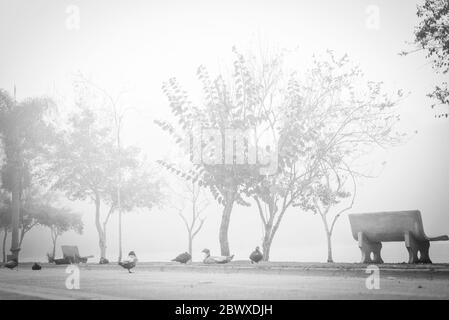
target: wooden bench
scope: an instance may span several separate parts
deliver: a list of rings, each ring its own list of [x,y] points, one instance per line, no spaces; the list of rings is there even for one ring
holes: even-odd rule
[[[432,263],[429,256],[430,241],[442,241],[449,240],[447,235],[435,237],[427,237],[424,232],[420,210],[408,211],[385,212],[358,214],[349,214],[349,218],[351,226],[353,238],[357,241],[362,253],[362,259],[361,263],[383,263],[381,255],[382,242],[404,241],[409,254],[409,259],[408,263]]]

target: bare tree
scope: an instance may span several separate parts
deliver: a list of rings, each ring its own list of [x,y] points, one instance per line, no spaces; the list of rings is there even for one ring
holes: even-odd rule
[[[342,175],[342,173],[335,170],[335,168],[330,168],[322,164],[323,166],[320,171],[321,179],[317,179],[310,187],[306,195],[311,203],[309,207],[312,212],[319,215],[322,221],[327,240],[327,245],[328,251],[327,262],[331,263],[334,262],[332,251],[332,236],[336,222],[341,215],[352,208],[355,200],[357,187],[354,173],[348,168],[346,175]],[[353,190],[352,193],[345,191],[344,188],[347,183],[352,183]],[[342,206],[342,202],[349,202]]]
[[[178,199],[173,203],[181,203],[178,205],[174,204],[170,205],[176,210],[177,214],[182,220],[187,232],[188,238],[188,252],[192,258],[193,256],[193,242],[196,236],[201,230],[204,224],[206,218],[203,214],[209,205],[209,200],[205,197],[204,190],[196,183],[192,181],[184,181],[185,191],[181,194],[173,190],[172,194],[175,194]]]
[[[358,67],[351,64],[347,56],[337,58],[331,51],[323,58],[316,58],[310,71],[300,86],[296,90],[302,102],[298,109],[311,108],[312,115],[313,143],[311,150],[315,164],[313,168],[315,172],[311,181],[297,205],[320,216],[326,233],[328,248],[328,262],[333,262],[331,240],[335,225],[339,217],[345,212],[351,209],[355,200],[357,188],[356,178],[367,177],[366,170],[366,164],[375,165],[371,159],[366,159],[372,152],[399,145],[403,140],[405,135],[396,131],[396,125],[399,120],[399,116],[396,108],[401,99],[403,93],[399,90],[396,94],[388,94],[383,91],[381,83],[366,81]]]
[[[337,57],[330,51],[324,56],[316,57],[307,72],[292,72],[287,78],[286,85],[276,89],[276,83],[268,81],[258,81],[272,89],[262,90],[261,97],[269,97],[260,101],[263,121],[268,124],[267,129],[278,142],[278,156],[279,168],[275,175],[264,177],[252,177],[247,186],[247,195],[255,199],[264,230],[263,241],[264,259],[269,260],[271,246],[275,235],[287,210],[291,207],[300,207],[307,211],[312,209],[322,217],[328,238],[329,248],[333,229],[339,216],[351,208],[355,195],[355,176],[362,176],[354,168],[356,161],[368,154],[378,147],[383,148],[395,145],[401,140],[402,135],[394,131],[394,127],[399,119],[395,109],[401,95],[398,91],[398,97],[381,92],[381,84],[365,81],[359,68],[351,64],[347,56]],[[342,191],[348,175],[354,187],[351,204],[341,212],[337,212],[332,222],[327,220],[330,210],[343,198],[352,195]],[[277,70],[278,77],[270,77],[277,80],[284,74]],[[277,67],[276,63],[265,63],[264,65]],[[318,199],[317,203],[310,202],[311,199]],[[335,181],[337,187],[331,187]],[[328,191],[323,195],[323,189]],[[329,254],[330,262],[333,257]]]

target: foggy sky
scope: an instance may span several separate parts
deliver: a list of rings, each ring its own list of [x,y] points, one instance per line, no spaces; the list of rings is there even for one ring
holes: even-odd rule
[[[359,63],[368,80],[383,81],[390,90],[402,89],[410,95],[400,104],[401,129],[411,134],[406,145],[372,156],[378,162],[387,161],[380,178],[359,181],[358,194],[352,213],[417,209],[422,211],[425,232],[429,235],[449,234],[449,196],[448,144],[449,122],[435,118],[427,94],[439,80],[422,52],[402,58],[398,53],[411,47],[406,42],[413,41],[413,31],[417,22],[415,2],[408,0],[384,1],[375,0],[329,1],[236,1],[100,1],[0,0],[0,87],[11,92],[16,83],[18,98],[46,95],[54,97],[63,115],[73,109],[72,79],[75,72],[81,71],[110,91],[126,88],[124,104],[135,109],[125,119],[124,140],[126,145],[139,145],[152,161],[172,153],[170,141],[152,122],[168,115],[168,103],[161,90],[162,82],[175,75],[193,97],[200,92],[195,72],[200,63],[208,67],[212,75],[228,67],[234,44],[243,51],[262,40],[278,47],[296,50],[289,63],[304,67],[312,54],[331,49],[340,54],[347,53],[352,61]],[[166,209],[124,214],[124,251],[134,250],[141,260],[168,260],[187,249],[187,236],[182,222],[172,209]],[[325,233],[319,217],[293,208],[288,211],[274,240],[271,252],[271,260],[300,261],[326,261]],[[231,250],[237,260],[246,259],[255,246],[261,244],[262,228],[255,206],[247,208],[236,206],[232,214],[229,236]],[[65,202],[82,215],[86,232],[81,236],[71,233],[62,236],[58,244],[77,244],[82,254],[93,254],[99,259],[98,239],[94,225],[94,205],[90,203]],[[343,216],[336,226],[334,234],[334,261],[356,262],[361,257],[356,242],[352,238],[347,216]],[[194,243],[195,259],[199,259],[201,250],[206,247],[219,254],[218,231],[222,208],[213,203],[208,210],[205,225]],[[51,246],[50,230],[37,228],[25,236],[22,259],[43,261]],[[382,252],[385,262],[407,261],[407,252],[403,243],[385,243]],[[113,217],[108,229],[108,258],[115,260],[118,252],[117,217]],[[433,242],[430,254],[434,262],[449,261],[449,243]],[[74,5],[80,10],[80,29],[67,28],[67,8]],[[367,27],[367,7],[371,5],[378,6],[380,15],[378,30]]]

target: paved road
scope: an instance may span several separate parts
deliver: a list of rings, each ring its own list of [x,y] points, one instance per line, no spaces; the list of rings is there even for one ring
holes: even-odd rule
[[[66,285],[67,274],[64,266],[51,266],[39,271],[32,271],[28,268],[21,268],[18,272],[0,268],[0,299],[449,299],[449,276],[428,277],[422,270],[420,276],[404,275],[400,272],[382,275],[381,271],[380,290],[368,290],[365,284],[367,275],[363,271],[347,272],[340,271],[329,274],[313,270],[283,273],[266,272],[261,270],[234,271],[228,268],[225,272],[214,269],[205,269],[197,270],[170,268],[137,268],[136,273],[130,274],[116,266],[80,266],[80,290],[67,290]]]

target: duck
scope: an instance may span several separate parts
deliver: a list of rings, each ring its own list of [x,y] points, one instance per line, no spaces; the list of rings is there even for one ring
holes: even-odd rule
[[[201,252],[205,254],[203,261],[203,263],[210,264],[224,264],[230,262],[234,257],[234,255],[228,256],[212,256],[210,255],[210,251],[209,249],[205,249]]]
[[[188,252],[184,252],[184,253],[179,254],[176,258],[171,260],[172,261],[179,262],[183,264],[185,264],[189,261],[190,261],[192,257],[191,256]]]
[[[130,251],[128,255],[128,258],[122,262],[119,262],[119,265],[128,270],[129,273],[132,273],[131,270],[132,269],[136,266],[138,260],[136,255],[134,251]]]
[[[258,263],[259,262],[263,259],[263,255],[260,251],[260,249],[258,245],[252,253],[251,253],[249,257],[252,264],[254,263]]]
[[[13,269],[17,268],[17,272],[18,270],[18,259],[14,258],[10,260],[5,263],[4,266],[5,267],[12,270]]]
[[[35,262],[32,266],[32,270],[37,271],[42,269],[42,268],[39,264]]]

